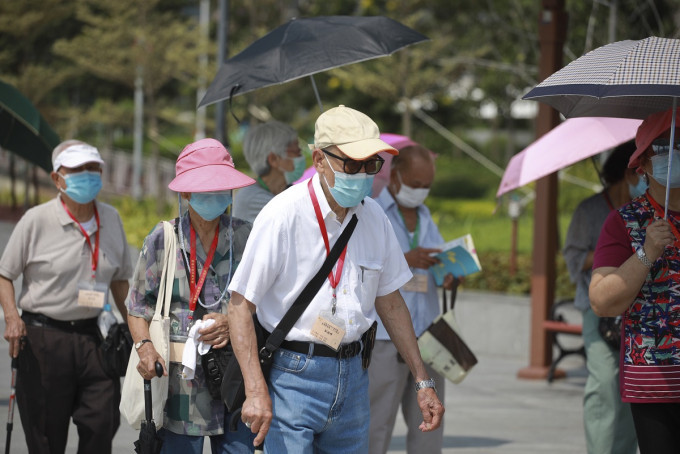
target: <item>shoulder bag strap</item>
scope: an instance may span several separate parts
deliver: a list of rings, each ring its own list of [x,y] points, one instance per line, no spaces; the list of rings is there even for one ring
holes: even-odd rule
[[[352,218],[329,253],[321,268],[310,281],[297,298],[268,338],[265,345],[260,351],[261,358],[269,359],[274,351],[279,348],[288,333],[292,328],[322,286],[349,240],[355,228],[358,221],[358,219],[355,213]]]
[[[176,247],[177,243],[172,225],[168,221],[163,221],[164,235],[164,262],[159,287],[158,297],[156,307],[156,314],[160,314],[160,307],[163,306],[163,313],[164,317],[168,317],[169,313],[176,266]],[[160,301],[161,305],[158,304]]]
[[[447,302],[447,293],[446,289],[442,286],[442,313],[446,313],[449,309]],[[458,284],[455,284],[451,291],[451,299],[450,310],[454,310],[455,302],[457,295]]]

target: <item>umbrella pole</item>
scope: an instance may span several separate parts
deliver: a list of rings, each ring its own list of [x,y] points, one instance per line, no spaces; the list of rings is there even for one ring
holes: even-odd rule
[[[6,439],[5,454],[10,454],[11,436],[13,428],[13,420],[15,397],[16,382],[17,368],[17,358],[13,357],[11,360],[11,387],[9,401],[8,418],[7,427],[6,425],[7,434]]]
[[[310,77],[312,85],[320,110],[322,114],[324,110],[323,107],[318,90],[313,75],[308,76]]]
[[[668,161],[668,167],[666,184],[665,201],[665,208],[664,219],[667,220],[668,216],[668,209],[670,193],[671,165],[672,167],[673,160],[672,160],[675,141],[676,115],[677,101],[677,97],[673,97],[672,110],[672,119],[670,133],[670,145]]]

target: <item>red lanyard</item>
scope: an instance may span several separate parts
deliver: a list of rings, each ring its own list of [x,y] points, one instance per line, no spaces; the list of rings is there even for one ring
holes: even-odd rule
[[[310,177],[308,184],[308,188],[319,226],[326,247],[327,255],[330,254],[330,247],[325,223],[321,213],[320,207],[312,185],[312,180]],[[335,275],[333,275],[332,269],[328,277],[332,290],[333,288],[333,299],[337,298],[335,290],[339,282],[341,276],[347,249],[346,245],[338,259],[338,263]]]
[[[214,237],[200,276],[197,284],[196,281],[197,268],[196,249],[196,233],[191,222],[190,224],[190,277],[189,281],[190,287],[190,311],[195,311],[197,301],[206,278],[217,247],[219,235],[219,224],[217,225]]]
[[[65,210],[71,219],[77,224],[81,231],[88,245],[91,252],[92,270],[92,278],[95,279],[97,267],[98,267],[99,244],[100,221],[97,209],[95,204],[94,206],[94,214],[96,222],[97,228],[95,235],[95,245],[93,249],[92,244],[90,238],[88,234],[81,224],[74,216],[70,211],[64,201],[60,197],[60,200]]]
[[[664,210],[652,197],[648,190],[645,195],[653,207],[655,211],[655,216],[662,219],[664,218]],[[673,222],[668,222],[671,228],[676,239],[675,244],[676,247],[680,247],[680,233],[676,227]],[[670,219],[670,212],[669,217]]]

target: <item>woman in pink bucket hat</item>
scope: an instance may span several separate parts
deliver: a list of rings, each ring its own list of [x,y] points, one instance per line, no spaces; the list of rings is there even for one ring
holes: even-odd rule
[[[162,427],[158,432],[163,440],[163,453],[203,453],[204,436],[210,436],[212,452],[253,453],[254,434],[239,420],[227,412],[219,394],[219,384],[211,390],[211,369],[202,367],[211,353],[201,356],[212,346],[212,350],[224,348],[230,339],[226,312],[229,296],[227,287],[240,260],[252,225],[225,213],[232,201],[232,190],[253,184],[254,180],[235,169],[233,161],[227,149],[216,139],[203,139],[186,146],[177,159],[176,176],[169,185],[170,189],[178,193],[179,217],[172,221],[178,242],[178,249],[170,310],[170,362],[166,364],[149,339],[149,323],[154,314],[164,259],[164,223],[159,223],[145,239],[136,268],[128,300],[128,323],[140,359],[137,369],[144,379],[155,377],[154,367],[157,360],[164,366],[164,375],[169,376],[169,394],[166,402]],[[188,209],[182,214],[182,199],[188,202]]]

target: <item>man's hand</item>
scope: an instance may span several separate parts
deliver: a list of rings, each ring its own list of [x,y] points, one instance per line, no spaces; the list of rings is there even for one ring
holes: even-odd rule
[[[242,407],[241,419],[250,429],[252,433],[256,433],[257,435],[254,441],[254,446],[258,446],[263,443],[265,437],[270,427],[272,419],[272,402],[267,391],[260,393],[254,393],[247,397]]]
[[[9,342],[9,353],[10,357],[15,358],[18,356],[21,348],[21,341],[22,337],[26,336],[27,332],[25,324],[18,314],[13,314],[13,316],[6,316],[5,322],[6,326],[4,334],[4,338]]]
[[[457,278],[453,276],[454,275],[450,273],[445,276],[442,286],[442,287],[447,290],[453,290],[453,289],[458,287],[463,281],[463,277],[461,277]]]
[[[439,259],[430,255],[430,254],[442,252],[440,249],[426,248],[417,247],[404,254],[406,260],[409,267],[424,269],[427,269],[435,264],[439,263]]]
[[[155,364],[158,361],[163,367],[163,375],[167,377],[168,372],[164,361],[151,342],[146,342],[137,350],[140,360],[137,366],[137,370],[144,379],[149,380],[156,377]]]
[[[423,422],[419,425],[419,429],[423,432],[427,432],[435,430],[440,426],[445,410],[436,393],[433,388],[424,388],[418,391],[417,396],[418,404],[423,415]]]
[[[200,340],[208,344],[213,345],[214,348],[222,348],[226,346],[229,341],[229,326],[227,314],[215,313],[208,313],[203,316],[203,320],[213,319],[216,321],[210,327],[203,328],[198,331],[201,336]]]

